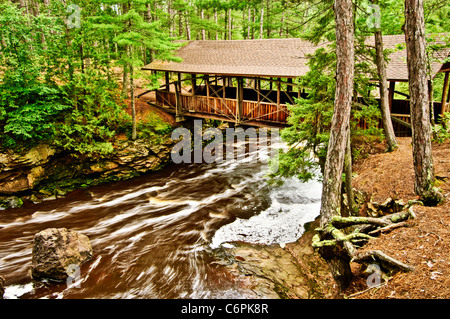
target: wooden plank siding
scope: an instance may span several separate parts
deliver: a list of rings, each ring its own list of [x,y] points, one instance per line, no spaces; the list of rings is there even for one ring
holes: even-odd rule
[[[212,114],[224,117],[224,120],[237,121],[237,99],[211,97],[196,95],[188,95],[180,94],[183,113],[193,113]],[[278,124],[286,124],[288,115],[287,106],[282,103],[279,108],[274,104],[270,103],[244,100],[242,103],[242,122],[249,121],[259,121],[272,122]],[[170,92],[158,90],[156,92],[156,103],[161,106],[172,108],[176,107],[176,96],[174,92]]]

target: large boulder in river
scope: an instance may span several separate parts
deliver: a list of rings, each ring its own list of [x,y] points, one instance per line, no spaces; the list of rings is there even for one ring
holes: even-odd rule
[[[32,276],[36,279],[41,279],[45,278],[57,281],[63,281],[68,278],[72,271],[73,265],[79,266],[86,261],[92,258],[93,252],[90,242],[87,236],[81,234],[75,231],[64,228],[49,228],[37,233],[34,237],[34,244],[32,254]]]

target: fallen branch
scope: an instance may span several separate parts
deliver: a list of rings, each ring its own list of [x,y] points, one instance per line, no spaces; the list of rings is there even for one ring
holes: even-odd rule
[[[377,289],[382,287],[386,285],[387,285],[387,281],[382,283],[381,284],[372,286],[362,291],[357,292],[346,297],[349,299],[353,298],[357,296],[365,293],[371,290],[376,288]]]
[[[394,223],[389,225],[381,228],[376,229],[367,233],[370,235],[375,235],[379,233],[387,233],[393,230],[394,229],[406,226],[407,225],[407,221],[402,221],[404,222]]]
[[[379,250],[372,250],[358,253],[354,255],[351,261],[358,263],[377,263],[383,266],[387,269],[397,269],[406,272],[413,271],[414,267],[410,266],[395,259],[391,257]]]

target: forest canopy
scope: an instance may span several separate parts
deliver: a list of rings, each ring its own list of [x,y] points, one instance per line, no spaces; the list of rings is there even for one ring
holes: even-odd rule
[[[63,149],[90,156],[101,156],[112,152],[111,140],[118,134],[123,133],[136,137],[135,115],[125,112],[124,98],[134,91],[134,78],[145,76],[148,87],[154,87],[157,78],[139,72],[140,67],[155,59],[174,60],[174,52],[180,45],[179,40],[219,40],[285,38],[299,37],[317,42],[326,40],[332,42],[328,49],[318,51],[310,60],[311,73],[298,81],[310,89],[310,99],[298,101],[299,107],[292,106],[291,128],[286,130],[284,136],[289,143],[307,139],[316,155],[323,156],[325,151],[319,146],[327,141],[327,129],[332,113],[335,59],[333,44],[335,39],[333,1],[329,0],[294,1],[256,0],[243,1],[229,0],[113,0],[93,1],[29,0],[7,1],[1,0],[0,8],[0,145],[6,148],[20,149],[29,147],[43,140],[50,141]],[[374,51],[362,45],[364,37],[374,34],[369,22],[379,22],[383,34],[401,34],[404,22],[402,2],[393,0],[378,0],[379,12],[374,9],[372,1],[354,0],[355,27],[357,40],[357,55],[373,60]],[[426,26],[428,32],[441,33],[450,30],[450,3],[440,0],[426,0],[425,5]],[[367,81],[357,69],[367,69],[367,64],[362,60],[356,66],[356,90],[361,94],[367,91]],[[354,116],[370,119],[380,115],[370,102],[369,107],[355,111]],[[321,127],[313,127],[311,120],[299,125],[298,118],[305,116],[322,120]],[[442,86],[440,77],[434,85],[436,91]],[[291,170],[280,173],[289,175],[295,173]],[[373,126],[370,133],[378,133]],[[291,166],[288,160],[286,169]]]

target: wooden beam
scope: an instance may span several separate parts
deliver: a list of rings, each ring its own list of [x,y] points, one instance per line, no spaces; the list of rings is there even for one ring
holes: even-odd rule
[[[287,87],[286,91],[289,92],[291,92],[293,87],[293,85],[292,87],[293,80],[292,78],[288,78],[287,81],[288,84]]]
[[[226,87],[227,77],[224,76],[223,79],[223,103],[225,103],[226,93]]]
[[[206,90],[208,101],[210,97],[210,86],[209,75],[205,75],[204,80],[205,80]]]
[[[390,111],[392,111],[393,102],[395,90],[395,86],[396,82],[394,81],[390,81],[389,84],[389,93],[388,91],[389,107]]]
[[[446,110],[447,102],[447,97],[449,90],[449,74],[450,72],[445,72],[444,82],[442,95],[441,114],[443,116]]]
[[[257,98],[258,105],[261,101],[261,95],[260,97],[261,91],[261,81],[258,77],[256,84]]]
[[[176,75],[178,76],[178,80],[175,84],[176,105],[176,116],[178,117],[182,117],[183,113],[181,101],[181,74],[179,73]]]
[[[391,119],[396,122],[411,129],[412,127],[413,126],[409,123],[400,119],[395,116],[394,117],[391,113]]]
[[[237,80],[237,84],[236,101],[237,102],[236,107],[236,111],[237,123],[240,123],[242,119],[243,115],[243,78],[241,77],[237,77],[236,80]]]
[[[279,120],[279,113],[281,101],[281,80],[282,79],[278,78],[277,87],[277,111],[276,118],[278,122]]]
[[[197,79],[196,74],[191,74],[191,80],[192,92],[195,96],[195,93],[197,89]]]
[[[260,77],[256,77],[253,79],[265,80],[263,81],[272,82],[276,82],[280,81],[279,78],[274,78],[276,79],[270,78]],[[293,87],[299,87],[299,84],[292,82],[290,82],[289,79],[293,80],[291,78],[287,78],[288,80],[286,81],[281,81],[282,84],[288,84],[292,86]]]
[[[165,89],[168,93],[170,90],[170,81],[169,72],[167,71],[165,71],[165,81],[166,87]]]

